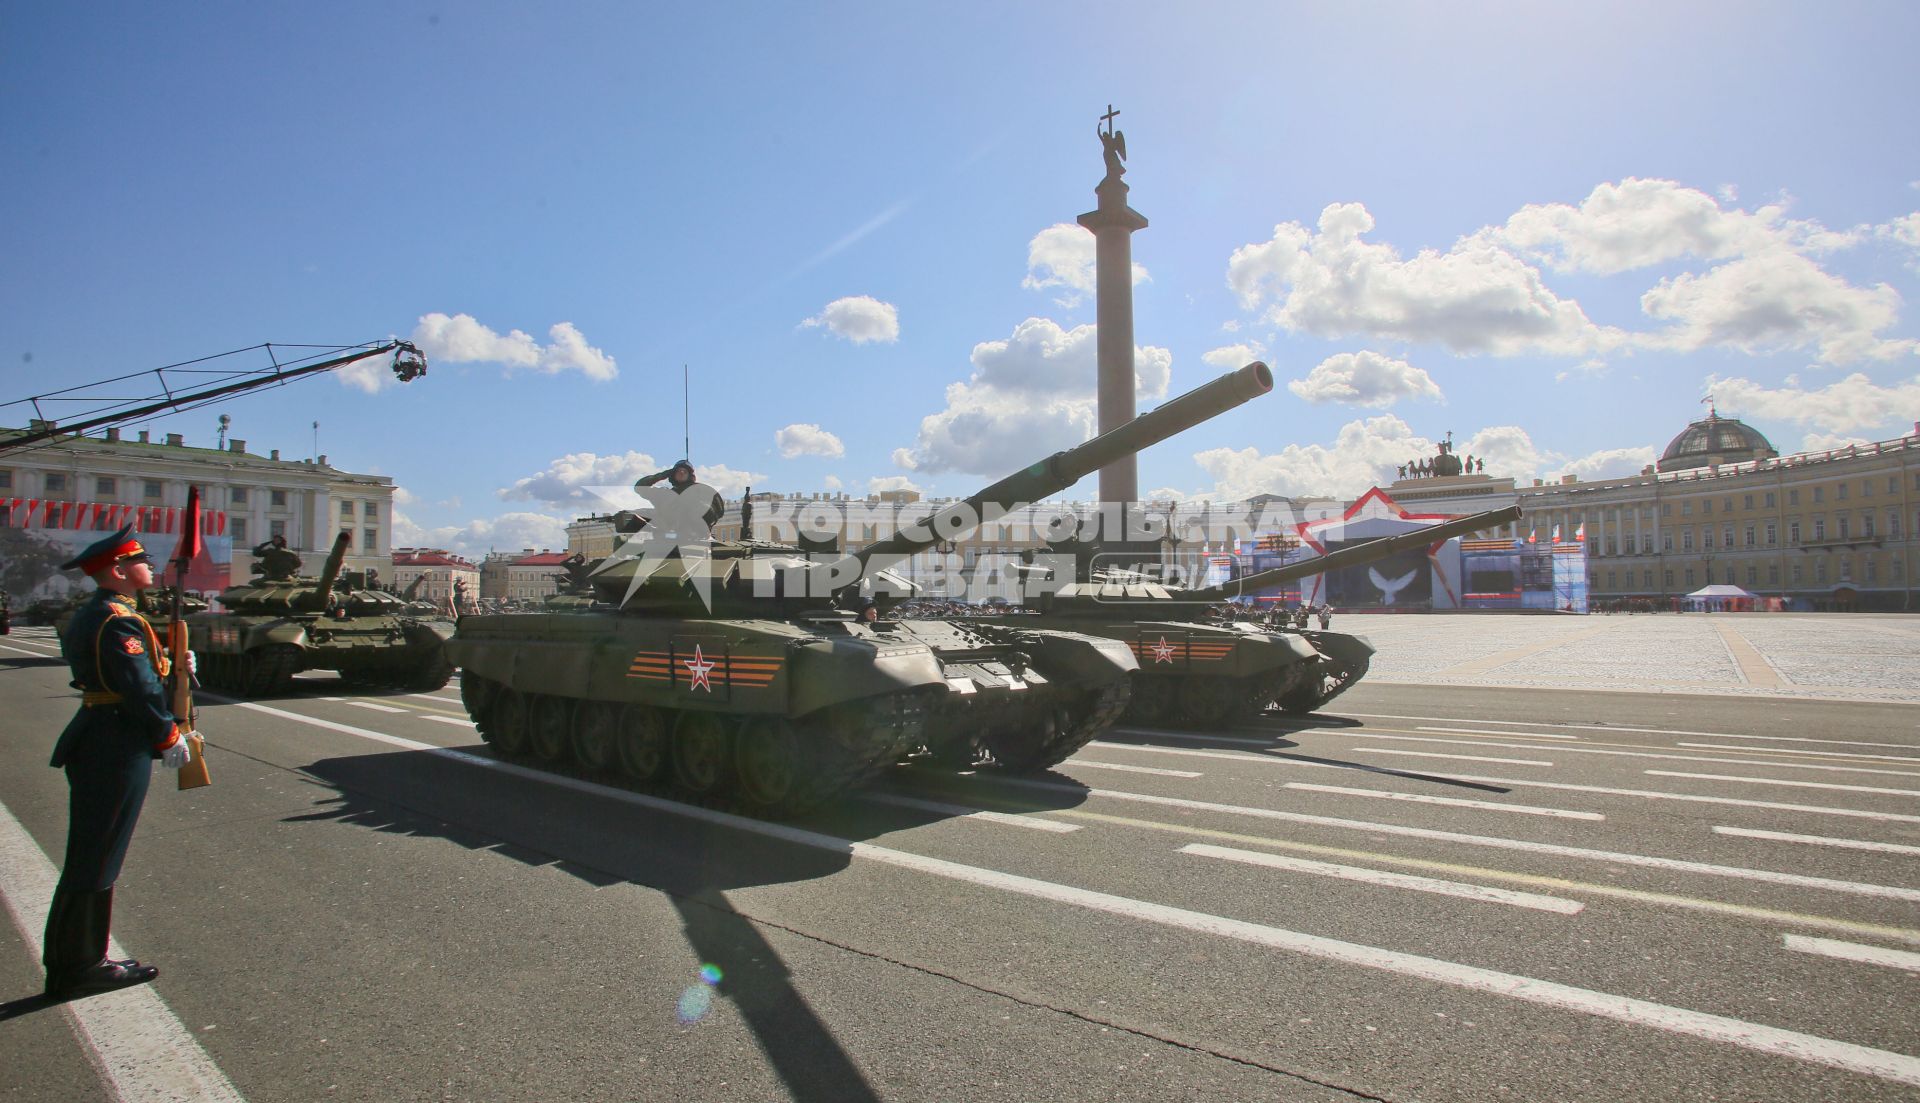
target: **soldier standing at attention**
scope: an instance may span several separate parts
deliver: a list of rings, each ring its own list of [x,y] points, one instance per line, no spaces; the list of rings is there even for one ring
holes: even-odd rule
[[[152,981],[159,970],[136,960],[114,961],[107,958],[113,889],[149,785],[154,758],[175,770],[189,763],[190,746],[170,710],[162,682],[169,666],[156,630],[136,611],[135,596],[154,585],[151,559],[128,527],[95,543],[61,568],[86,572],[99,587],[75,614],[62,639],[62,650],[82,694],[82,707],[57,740],[50,764],[66,771],[70,790],[69,830],[64,862],[49,911],[44,943],[47,996],[63,1000]]]

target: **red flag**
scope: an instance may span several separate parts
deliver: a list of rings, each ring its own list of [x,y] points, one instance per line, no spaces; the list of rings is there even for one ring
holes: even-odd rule
[[[180,537],[175,556],[183,576],[188,564],[200,553],[201,545],[199,488],[191,485],[183,515],[180,531]]]

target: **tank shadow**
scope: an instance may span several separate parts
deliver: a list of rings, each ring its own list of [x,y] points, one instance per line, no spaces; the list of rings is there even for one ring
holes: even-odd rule
[[[714,813],[619,788],[583,771],[538,770],[557,779],[555,786],[528,786],[526,777],[455,758],[495,760],[484,744],[448,752],[406,751],[321,760],[303,769],[326,792],[313,812],[283,818],[286,823],[340,822],[390,834],[442,839],[520,863],[557,869],[599,888],[629,882],[667,895],[681,919],[686,940],[700,961],[714,968],[714,980],[688,988],[681,1004],[714,999],[730,999],[794,1100],[859,1103],[880,1098],[835,1036],[795,985],[793,974],[756,921],[740,912],[726,894],[731,890],[829,877],[849,866],[853,843],[932,823],[969,809],[851,799],[808,817],[802,824],[773,824]],[[1039,802],[1062,808],[1086,799],[1084,791],[1047,794]]]
[[[1250,755],[1285,759],[1492,793],[1506,794],[1513,791],[1508,787],[1451,777],[1301,753],[1290,753],[1282,748],[1297,748],[1301,744],[1286,737],[1293,733],[1274,731],[1271,744],[1264,743],[1258,735],[1232,736],[1216,733],[1174,732],[1151,729],[1115,728],[1104,737],[1110,742],[1149,745],[1157,738],[1173,738],[1183,745],[1219,750],[1236,751]]]

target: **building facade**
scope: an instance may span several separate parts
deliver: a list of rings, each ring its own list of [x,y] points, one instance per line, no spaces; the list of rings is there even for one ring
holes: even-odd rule
[[[277,449],[264,456],[250,452],[244,440],[232,439],[219,449],[190,446],[179,433],[155,442],[142,430],[129,439],[115,428],[101,434],[62,436],[21,450],[0,452],[0,531],[34,532],[47,545],[81,542],[81,534],[132,522],[141,533],[175,534],[190,487],[199,486],[204,531],[224,558],[212,571],[191,578],[214,591],[251,578],[251,547],[278,534],[305,559],[305,569],[317,572],[338,531],[352,535],[345,570],[389,569],[393,487],[391,477],[344,472],[329,465],[326,457],[283,461]],[[14,599],[55,595],[77,584],[70,574],[19,571],[21,549],[10,546],[4,557],[17,560],[3,579]],[[0,444],[19,431],[0,429]]]
[[[442,549],[401,548],[393,550],[391,579],[395,590],[405,594],[417,580],[419,587],[414,593],[414,599],[428,601],[443,608],[450,607],[457,597],[470,604],[480,599],[480,566]]]

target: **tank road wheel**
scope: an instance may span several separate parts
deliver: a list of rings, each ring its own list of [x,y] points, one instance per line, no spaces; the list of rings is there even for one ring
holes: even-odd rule
[[[1198,729],[1218,729],[1227,726],[1241,710],[1245,693],[1238,680],[1224,677],[1192,677],[1181,684],[1178,695],[1179,705],[1177,716],[1180,727]]]
[[[462,679],[460,690],[462,705],[476,723],[484,724],[486,714],[495,701],[501,688],[499,683],[477,675],[470,674]]]
[[[641,782],[654,782],[666,773],[669,759],[667,731],[663,716],[658,710],[644,705],[631,705],[621,710],[616,748],[619,767],[628,777]]]
[[[781,718],[762,718],[747,722],[736,738],[734,760],[737,773],[737,792],[741,799],[755,811],[789,813],[800,811],[815,802],[815,787],[811,785],[805,751],[795,727]]]
[[[1035,730],[1031,728],[996,728],[981,735],[980,743],[1002,770],[1014,773],[1034,772],[1051,765],[1060,759],[1049,759],[1049,750],[1064,739],[1072,724],[1071,712],[1063,705],[1056,704],[1046,709]]]
[[[1174,715],[1176,681],[1169,676],[1134,675],[1131,701],[1125,717],[1133,723],[1150,726],[1166,723]]]
[[[1352,665],[1341,664],[1323,658],[1319,665],[1299,684],[1279,699],[1278,704],[1284,712],[1297,715],[1311,713],[1323,706],[1359,680],[1368,670],[1370,662],[1364,659]]]
[[[529,745],[529,714],[527,696],[516,691],[501,689],[488,712],[485,736],[499,754],[509,757],[518,757],[527,753]]]
[[[579,762],[593,770],[611,770],[618,761],[620,713],[620,706],[606,702],[582,702],[575,707],[572,728],[572,745],[574,755]]]
[[[413,669],[404,671],[396,680],[398,687],[415,692],[430,692],[443,688],[450,680],[455,668],[442,651],[437,650]]]
[[[697,712],[683,712],[674,725],[671,754],[671,770],[675,784],[690,795],[707,796],[719,791],[729,781],[730,739],[725,721],[712,714]]]
[[[573,702],[567,698],[549,695],[538,695],[530,699],[528,706],[528,727],[530,748],[535,756],[547,762],[558,762],[566,757],[570,743]]]

